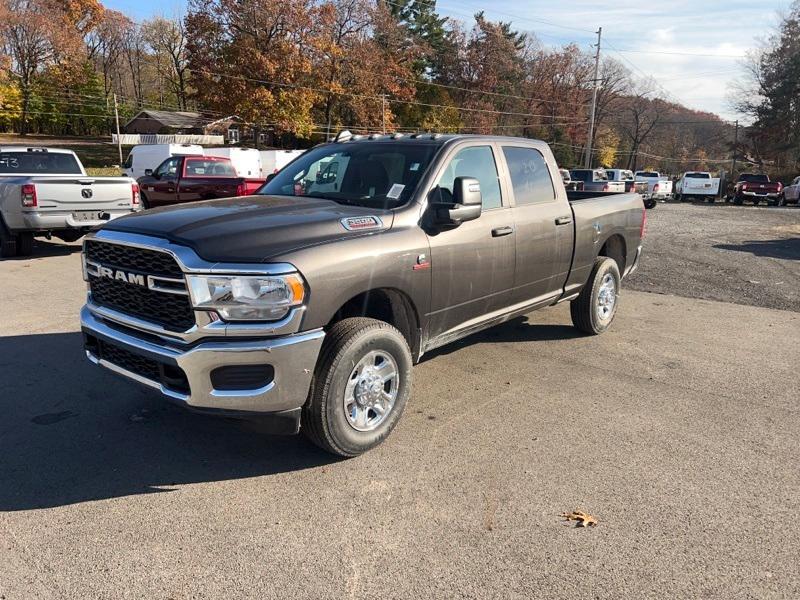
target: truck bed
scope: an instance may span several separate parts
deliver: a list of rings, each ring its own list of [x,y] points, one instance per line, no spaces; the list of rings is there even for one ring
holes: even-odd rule
[[[575,192],[569,191],[567,195],[573,214],[573,223],[575,238],[572,268],[565,287],[566,294],[582,285],[588,277],[599,249],[596,247],[600,240],[605,240],[612,236],[616,236],[623,242],[619,249],[623,262],[620,266],[620,272],[623,277],[629,273],[635,262],[639,248],[644,212],[643,198],[638,193],[590,192]]]

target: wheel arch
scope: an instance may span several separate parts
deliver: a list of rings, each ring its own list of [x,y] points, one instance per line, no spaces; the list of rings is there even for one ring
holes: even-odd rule
[[[627,245],[624,236],[620,233],[613,233],[603,243],[598,253],[598,256],[605,256],[614,260],[617,264],[621,276],[624,276],[627,259]]]
[[[408,294],[396,288],[386,287],[378,287],[361,292],[351,297],[335,311],[325,328],[327,331],[334,324],[344,319],[354,317],[368,317],[389,323],[401,332],[408,344],[415,362],[419,359],[421,348],[421,332],[420,319],[417,308]]]

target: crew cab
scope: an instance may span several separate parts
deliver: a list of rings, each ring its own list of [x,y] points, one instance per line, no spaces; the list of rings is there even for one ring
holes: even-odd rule
[[[767,174],[763,174],[743,173],[738,177],[733,189],[733,203],[741,205],[746,200],[750,200],[754,205],[758,205],[760,201],[765,200],[769,203],[778,204],[783,191],[781,182],[771,182]]]
[[[683,174],[676,184],[675,198],[681,202],[694,199],[715,201],[720,189],[720,178],[714,178],[710,172],[706,172],[690,171]]]
[[[1,146],[0,151],[0,257],[26,256],[32,253],[34,236],[56,237],[69,242],[76,241],[93,227],[141,209],[138,184],[128,177],[90,177],[73,151],[63,149],[40,147]]]
[[[609,192],[625,192],[625,184],[622,182],[614,182],[610,181],[604,169],[571,169],[570,173],[572,180],[583,182],[583,191]]]
[[[83,264],[89,292],[80,316],[88,360],[154,390],[189,409],[243,418],[255,416],[278,433],[304,432],[315,444],[336,455],[355,456],[380,444],[398,423],[411,393],[412,365],[429,351],[538,308],[569,301],[572,324],[588,335],[607,331],[619,308],[621,281],[638,267],[646,218],[640,195],[567,192],[550,148],[542,141],[504,137],[430,134],[353,136],[344,131],[333,142],[315,147],[285,167],[254,195],[230,201],[208,201],[144,212],[106,224],[84,241]]]
[[[167,158],[154,170],[147,169],[144,176],[138,179],[143,206],[148,208],[195,201],[244,196],[253,193],[264,183],[265,179],[240,177],[228,158],[213,156],[187,156],[180,155]]]

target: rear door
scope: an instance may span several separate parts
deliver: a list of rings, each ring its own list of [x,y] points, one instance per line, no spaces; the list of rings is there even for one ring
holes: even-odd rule
[[[511,304],[539,301],[559,294],[568,276],[571,262],[574,239],[572,211],[564,194],[558,194],[549,165],[541,151],[529,145],[502,144],[502,151],[512,190],[514,220],[516,228],[516,272]]]
[[[451,201],[454,180],[458,177],[473,177],[479,180],[483,199],[482,215],[477,219],[465,222],[454,229],[429,234],[429,239],[433,280],[429,326],[430,338],[480,322],[485,315],[509,305],[514,280],[515,260],[515,234],[513,213],[498,174],[498,148],[489,143],[456,146],[444,161],[429,197],[433,200],[440,194],[443,201]]]

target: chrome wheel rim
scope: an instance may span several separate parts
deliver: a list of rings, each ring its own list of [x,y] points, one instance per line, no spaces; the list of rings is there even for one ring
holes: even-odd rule
[[[606,273],[602,279],[600,288],[598,293],[596,310],[598,319],[602,321],[606,321],[610,319],[613,313],[617,298],[616,280],[611,273]]]
[[[344,409],[348,422],[355,430],[363,432],[373,431],[383,423],[391,412],[396,402],[399,384],[399,377],[397,364],[391,355],[382,351],[370,351],[355,366],[348,379],[344,395]]]

